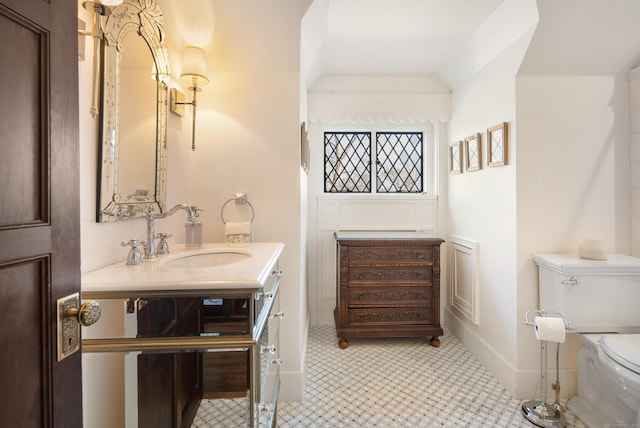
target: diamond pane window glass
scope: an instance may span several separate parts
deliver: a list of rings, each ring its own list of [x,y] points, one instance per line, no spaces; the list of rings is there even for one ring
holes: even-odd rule
[[[376,141],[377,150],[376,155],[376,192],[381,193],[421,193],[423,189],[423,134],[414,132],[386,132],[377,134]]]
[[[324,161],[325,169],[324,173],[325,193],[371,193],[371,132],[324,132]]]

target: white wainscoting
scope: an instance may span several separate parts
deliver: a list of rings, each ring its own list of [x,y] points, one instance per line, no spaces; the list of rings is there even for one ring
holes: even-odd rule
[[[471,241],[451,235],[451,256],[450,265],[451,269],[450,282],[450,290],[449,294],[451,306],[461,314],[476,325],[479,325],[479,297],[478,242]]]
[[[352,195],[347,199],[341,195],[324,196],[317,197],[315,244],[314,242],[315,257],[310,266],[310,315],[311,323],[317,325],[334,324],[333,313],[336,302],[336,248],[334,232],[340,230],[376,230],[421,231],[436,233],[437,217],[437,198],[423,195],[386,195],[382,196]]]

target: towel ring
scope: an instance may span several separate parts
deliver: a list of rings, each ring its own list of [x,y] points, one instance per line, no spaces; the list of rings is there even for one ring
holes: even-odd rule
[[[237,202],[239,199],[234,197],[235,198],[231,198],[224,203],[221,209],[221,217],[223,224],[227,223],[224,217],[224,212],[225,208],[230,202],[235,201]],[[244,199],[240,199],[241,200],[243,204],[247,204],[251,210],[251,214],[250,223],[252,223],[255,217],[255,211],[252,205],[248,200]]]

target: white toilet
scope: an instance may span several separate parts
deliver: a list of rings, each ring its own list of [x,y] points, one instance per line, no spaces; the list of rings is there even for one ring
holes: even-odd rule
[[[568,405],[569,409],[591,428],[608,427],[640,427],[640,258],[611,253],[606,261],[580,259],[577,255],[563,254],[542,254],[534,256],[539,268],[539,287],[540,309],[562,313],[574,331],[581,334],[583,345],[578,354],[578,395],[570,399]]]

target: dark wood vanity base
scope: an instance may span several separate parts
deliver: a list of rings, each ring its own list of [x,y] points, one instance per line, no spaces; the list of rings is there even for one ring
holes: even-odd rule
[[[419,232],[336,232],[337,256],[337,276],[336,307],[334,312],[339,348],[348,348],[348,340],[352,338],[414,337],[431,337],[430,344],[437,348],[440,344],[439,338],[443,333],[440,323],[440,246],[444,240]]]

